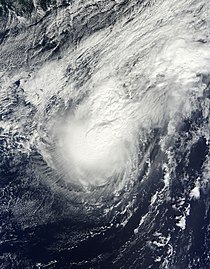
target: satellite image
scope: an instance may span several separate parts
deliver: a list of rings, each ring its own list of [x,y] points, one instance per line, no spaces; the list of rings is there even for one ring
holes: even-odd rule
[[[0,269],[210,269],[210,157],[209,153],[210,125],[210,0],[0,0]]]

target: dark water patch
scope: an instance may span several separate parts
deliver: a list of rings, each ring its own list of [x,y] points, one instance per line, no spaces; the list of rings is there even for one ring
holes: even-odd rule
[[[196,172],[201,173],[202,169],[202,166],[204,162],[209,151],[209,149],[207,143],[206,138],[202,137],[192,146],[191,151],[189,157],[189,163],[188,168],[190,171],[192,173],[196,171]]]

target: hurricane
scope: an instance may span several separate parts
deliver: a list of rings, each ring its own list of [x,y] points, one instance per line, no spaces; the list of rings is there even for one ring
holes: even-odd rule
[[[1,269],[36,268],[50,268],[67,269],[71,268],[132,269],[208,269],[210,265],[209,154],[210,62],[210,14],[207,0],[159,0],[124,0],[30,1],[0,1],[0,196],[0,264]]]

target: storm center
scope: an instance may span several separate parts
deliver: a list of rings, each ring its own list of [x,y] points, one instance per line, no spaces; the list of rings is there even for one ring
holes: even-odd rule
[[[63,127],[63,135],[61,139],[62,143],[62,149],[67,168],[70,172],[74,179],[86,184],[102,184],[115,173],[121,173],[126,165],[134,146],[134,140],[132,124],[135,106],[131,108],[127,100],[117,95],[113,84],[110,83],[103,88],[103,91],[99,88],[82,104],[78,106],[74,112],[65,123]]]

